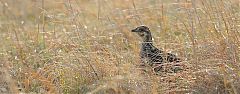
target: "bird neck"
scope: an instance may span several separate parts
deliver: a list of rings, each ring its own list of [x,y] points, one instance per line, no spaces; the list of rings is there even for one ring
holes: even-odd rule
[[[145,35],[145,39],[144,37],[143,42],[150,43],[152,43],[152,37],[150,32],[146,37]]]
[[[151,41],[144,41],[143,40],[142,45],[153,45],[153,42]]]
[[[149,49],[153,49],[151,48],[154,47],[152,42],[144,42],[143,41],[142,46],[141,48],[145,50]]]

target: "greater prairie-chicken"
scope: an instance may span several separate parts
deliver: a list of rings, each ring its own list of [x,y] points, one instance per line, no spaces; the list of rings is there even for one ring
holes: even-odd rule
[[[173,64],[177,65],[177,63],[181,61],[177,56],[171,53],[166,53],[163,51],[157,48],[153,45],[152,36],[150,30],[147,26],[140,26],[130,31],[137,33],[142,39],[141,49],[140,53],[141,65],[145,65],[146,64],[152,66],[155,72],[158,72],[164,69],[161,69],[168,63],[175,63]],[[173,72],[176,72],[175,68],[174,70],[173,68]]]

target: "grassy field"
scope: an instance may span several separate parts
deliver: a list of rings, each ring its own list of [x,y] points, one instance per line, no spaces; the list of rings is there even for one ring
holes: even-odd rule
[[[185,93],[196,94],[240,94],[240,0],[0,0],[0,76],[0,93],[44,93],[85,94],[142,94],[157,93],[164,94],[168,93],[173,94]],[[147,72],[143,72],[137,68],[140,62],[139,54],[141,39],[135,34],[130,32],[130,30],[140,25],[146,25],[150,27],[154,40],[155,46],[169,52],[176,54],[182,58],[185,67],[184,71],[177,73],[161,73],[161,75],[156,75],[147,67]]]

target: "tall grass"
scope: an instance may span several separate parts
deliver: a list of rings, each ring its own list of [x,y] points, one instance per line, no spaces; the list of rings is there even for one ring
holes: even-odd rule
[[[239,32],[240,24],[240,0],[23,0],[1,0],[0,3],[0,33],[0,47],[1,63],[5,66],[4,71],[8,71],[11,76],[11,81],[16,83],[14,87],[10,82],[9,87],[17,88],[20,90],[10,89],[13,92],[38,93],[90,93],[154,93],[229,93],[238,94],[240,89],[240,53],[240,36]],[[165,51],[174,53],[183,59],[184,71],[179,73],[162,73],[156,76],[149,67],[146,73],[138,69],[139,59],[140,40],[136,35],[131,33],[130,30],[142,24],[149,26],[153,34],[154,44]]]

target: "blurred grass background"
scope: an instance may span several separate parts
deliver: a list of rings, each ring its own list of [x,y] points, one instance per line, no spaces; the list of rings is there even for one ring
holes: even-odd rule
[[[13,82],[8,84],[8,93],[63,93],[80,94],[84,93],[95,94],[108,93],[112,94],[119,93],[141,94],[152,93],[190,93],[197,94],[201,93],[220,94],[236,94],[240,93],[240,53],[239,55],[240,47],[240,0],[0,0],[0,61],[2,69],[6,75],[10,75],[7,80],[1,77],[0,82]],[[149,70],[146,74],[135,68],[139,63],[140,40],[136,35],[131,33],[130,30],[142,24],[149,26],[153,34],[154,44],[165,51],[175,53],[184,60],[183,62],[186,67],[185,71],[178,73],[169,73],[160,75],[155,75]]]

